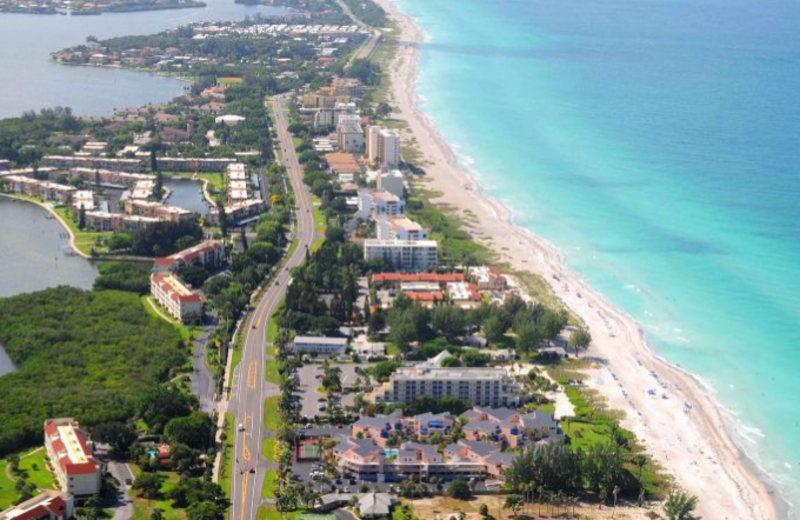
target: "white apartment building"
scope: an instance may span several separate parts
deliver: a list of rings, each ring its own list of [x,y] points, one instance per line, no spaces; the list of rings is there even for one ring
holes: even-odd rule
[[[444,368],[424,366],[417,366],[400,369],[393,374],[390,380],[374,392],[372,396],[376,403],[407,403],[421,397],[448,398],[459,398],[467,401],[475,406],[503,407],[517,404],[519,400],[519,387],[503,368]]]
[[[333,107],[320,107],[314,114],[314,124],[315,128],[320,128],[328,126],[338,126],[339,122],[347,116],[356,116],[356,103],[338,103]]]
[[[78,211],[82,209],[86,211],[92,211],[95,209],[94,192],[90,190],[81,190],[74,193],[72,197],[72,206],[74,210]]]
[[[313,353],[325,355],[337,355],[344,354],[346,350],[348,341],[347,338],[319,337],[306,336],[296,336],[291,345],[291,351],[301,353]]]
[[[382,168],[397,168],[400,163],[400,137],[398,132],[381,126],[370,126],[367,131],[366,144],[367,157],[370,163],[375,164]]]
[[[364,243],[364,260],[369,261],[383,261],[391,264],[394,268],[406,271],[426,271],[434,269],[438,266],[438,243],[433,240],[421,240],[413,241],[366,239]]]
[[[12,193],[23,194],[32,197],[39,197],[47,201],[67,202],[77,190],[73,187],[61,185],[47,181],[42,181],[27,177],[16,175],[4,175],[5,189]]]
[[[203,306],[201,297],[192,291],[176,277],[170,274],[155,273],[151,275],[151,294],[166,311],[172,316],[179,321],[184,322],[191,317],[202,315],[203,311]]]
[[[428,239],[428,231],[417,223],[405,217],[383,217],[378,218],[376,228],[378,240],[392,240],[415,241]]]
[[[91,496],[100,492],[101,486],[101,469],[100,465],[93,455],[87,442],[87,436],[79,427],[78,422],[71,418],[47,419],[44,424],[45,442],[45,447],[61,489],[69,495],[78,498]]]
[[[129,232],[134,233],[144,229],[154,224],[163,221],[159,218],[135,215],[130,215],[96,210],[85,212],[86,227],[92,230],[97,231]]]
[[[340,151],[349,152],[361,152],[364,147],[364,133],[357,116],[340,117],[337,127],[337,143]]]
[[[378,188],[393,194],[400,198],[404,198],[404,182],[405,178],[403,173],[399,170],[395,169],[393,170],[379,172],[376,178]]]
[[[358,189],[358,210],[357,217],[362,220],[366,221],[372,218],[376,220],[384,216],[391,217],[403,216],[405,213],[405,201],[401,198],[391,193],[381,190],[373,190],[366,188]]]

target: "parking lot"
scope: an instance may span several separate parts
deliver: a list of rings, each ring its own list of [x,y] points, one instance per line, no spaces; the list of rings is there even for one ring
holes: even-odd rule
[[[327,400],[325,395],[316,391],[321,385],[321,379],[323,375],[322,362],[305,363],[298,371],[301,415],[308,418],[325,413],[319,409],[321,403],[325,403]],[[356,372],[356,367],[366,368],[372,365],[367,363],[356,364],[347,363],[335,365],[342,370],[341,377],[343,387],[352,387],[353,383],[358,376]],[[352,406],[355,398],[355,392],[338,394],[342,408]]]

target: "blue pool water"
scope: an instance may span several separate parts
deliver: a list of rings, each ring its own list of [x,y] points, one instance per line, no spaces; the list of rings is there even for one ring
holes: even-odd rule
[[[466,0],[456,1],[399,0],[400,8],[415,17],[431,38],[422,48],[418,89],[424,110],[489,192],[515,210],[516,222],[562,248],[572,269],[641,322],[655,348],[670,360],[692,371],[713,387],[720,401],[737,417],[737,441],[777,482],[790,501],[800,502],[800,409],[798,367],[800,363],[800,203],[800,9],[791,0],[600,0]]]

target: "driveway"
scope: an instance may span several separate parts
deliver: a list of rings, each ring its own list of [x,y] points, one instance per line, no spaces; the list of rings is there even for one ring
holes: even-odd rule
[[[215,328],[214,324],[203,328],[196,341],[192,359],[193,371],[191,375],[192,387],[192,392],[198,399],[201,410],[208,413],[216,411],[216,380],[206,364],[208,339]]]

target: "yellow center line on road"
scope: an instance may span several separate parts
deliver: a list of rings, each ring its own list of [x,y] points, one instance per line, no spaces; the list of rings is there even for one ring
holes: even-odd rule
[[[241,498],[241,507],[240,516],[241,520],[244,520],[245,514],[245,510],[247,489],[249,478],[249,470],[244,473],[244,477],[242,485]]]
[[[253,360],[249,363],[248,370],[248,375],[247,386],[251,389],[255,389],[257,384],[258,364],[258,360]]]

